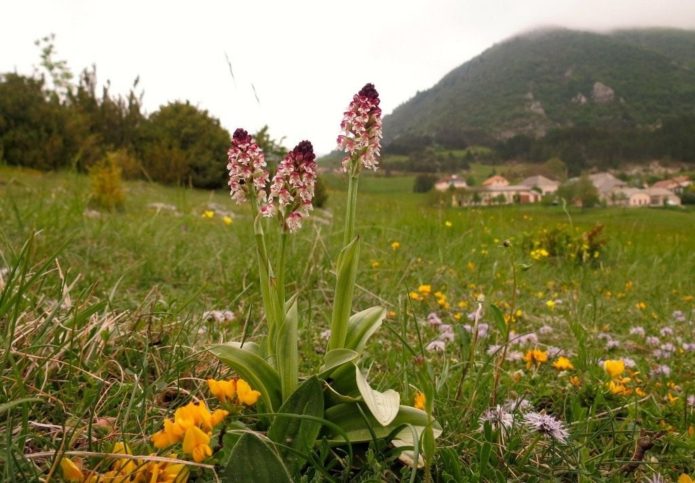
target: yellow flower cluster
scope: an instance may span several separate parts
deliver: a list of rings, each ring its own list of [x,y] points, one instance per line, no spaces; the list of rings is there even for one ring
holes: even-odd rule
[[[212,429],[220,423],[229,414],[227,410],[218,409],[211,413],[203,402],[196,403],[190,402],[185,406],[178,408],[174,415],[174,419],[167,418],[164,422],[164,429],[159,431],[152,436],[151,441],[157,449],[164,449],[183,440],[183,452],[192,456],[194,461],[201,462],[213,454],[209,445]]]
[[[634,387],[634,389],[628,386],[629,383],[639,383],[639,380],[633,381],[632,377],[621,377],[625,371],[625,365],[623,360],[606,360],[603,364],[604,371],[612,378],[607,385],[609,392],[615,395],[628,396],[634,392],[637,396],[642,397],[646,396],[646,392],[641,387]],[[633,373],[634,377],[637,373]]]
[[[414,400],[414,407],[421,410],[424,410],[426,406],[426,398],[425,394],[421,392],[417,392],[415,395]]]
[[[438,305],[442,308],[446,310],[450,309],[451,307],[447,297],[442,291],[438,291],[432,292],[432,286],[429,284],[421,284],[418,289],[409,293],[409,298],[414,301],[423,301],[429,298],[430,295],[433,295]]]
[[[549,253],[546,249],[542,248],[538,248],[531,251],[530,255],[532,259],[538,261],[548,257]]]
[[[539,367],[543,363],[547,362],[548,358],[547,352],[539,349],[533,349],[528,351],[523,357],[523,359],[526,363],[526,367],[530,368],[533,366]]]
[[[219,400],[223,403],[227,402],[234,403],[235,400],[238,404],[249,406],[255,405],[261,395],[260,391],[253,390],[249,384],[243,379],[220,380],[208,379],[207,382],[211,393]]]
[[[64,479],[69,482],[92,483],[103,482],[134,483],[185,483],[188,478],[188,470],[184,464],[153,461],[142,462],[125,458],[118,458],[113,464],[110,471],[103,473],[83,470],[82,466],[68,458],[63,458],[60,464]],[[132,454],[128,446],[120,442],[114,446],[113,454]],[[177,454],[169,454],[168,458],[177,459]]]
[[[562,357],[558,357],[553,363],[552,366],[556,369],[562,371],[570,370],[574,369],[574,367],[572,363],[568,358],[564,357],[560,356]]]

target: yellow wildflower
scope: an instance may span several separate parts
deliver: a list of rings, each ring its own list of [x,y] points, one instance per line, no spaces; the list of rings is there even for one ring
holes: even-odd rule
[[[207,381],[210,392],[219,400],[223,403],[234,398],[236,394],[236,383],[233,379],[228,381],[211,379],[208,379]]]
[[[238,379],[237,382],[237,397],[240,403],[250,406],[255,404],[261,395],[259,391],[251,389],[250,385],[242,379]]]
[[[678,396],[673,396],[669,391],[667,394],[667,397],[669,404],[673,405],[677,402],[679,398]]]
[[[548,356],[546,351],[542,351],[538,349],[531,349],[524,355],[523,359],[526,363],[527,368],[530,368],[534,365],[538,367],[543,363],[547,362]]]
[[[211,219],[214,217],[215,213],[213,210],[205,210],[202,215],[203,218],[207,219]]]
[[[82,471],[78,465],[68,458],[63,457],[61,460],[60,464],[64,479],[70,482],[80,482],[84,480],[84,475]]]
[[[620,382],[618,382],[611,380],[608,385],[608,388],[611,393],[617,395],[626,395],[624,396],[630,395],[632,391]]]
[[[418,288],[418,292],[424,296],[431,294],[432,288],[430,284],[421,284]]]
[[[393,251],[398,251],[396,250],[400,249],[401,245],[398,241],[393,241],[390,246]]]
[[[137,478],[133,481],[140,481],[152,483],[183,483],[187,481],[188,477],[188,470],[185,464],[181,464],[151,461],[139,468]],[[177,458],[177,454],[171,454],[167,456],[173,459]],[[154,454],[150,456],[156,456]]]
[[[538,248],[531,251],[530,255],[532,259],[538,261],[548,257],[549,256],[549,252],[543,248]]]
[[[569,382],[575,387],[580,387],[581,385],[581,381],[579,377],[577,376],[572,376],[569,378]]]
[[[695,481],[695,480],[688,475],[684,473],[680,475],[677,481],[677,483],[694,483]]]
[[[474,262],[470,261],[469,261],[466,266],[468,270],[472,272],[476,270],[476,265]]]
[[[450,228],[453,226],[452,222],[451,222],[447,220],[446,222],[445,220],[445,227]]]
[[[422,301],[423,299],[419,292],[415,291],[411,291],[409,294],[410,299],[416,301]]]
[[[194,461],[198,463],[202,462],[208,457],[212,455],[212,450],[209,445],[210,440],[210,436],[196,426],[192,426],[186,430],[182,448],[185,453],[192,455]]]
[[[396,317],[397,315],[397,313],[395,311],[391,310],[389,310],[386,315],[386,317],[392,319]]]
[[[417,392],[414,398],[414,407],[418,409],[423,410],[425,409],[426,402],[426,398],[423,392]]]
[[[562,371],[574,369],[573,365],[569,359],[565,357],[560,357],[554,361],[552,365],[555,368]]]
[[[230,225],[233,223],[233,219],[229,216],[224,216],[223,219],[224,224],[226,225]]]
[[[552,310],[555,308],[556,304],[557,303],[553,300],[547,300],[545,303],[546,307]]]
[[[371,267],[372,269],[376,269],[379,268],[380,264],[381,263],[377,260],[372,260],[371,263]]]
[[[646,303],[640,301],[640,302],[637,303],[636,306],[639,310],[645,310],[647,306]]]
[[[647,396],[647,394],[642,388],[638,387],[636,389],[635,387],[635,392],[639,397],[643,397]]]
[[[619,376],[623,373],[625,369],[625,363],[621,360],[607,360],[603,362],[603,367],[606,373],[613,378],[615,378]]]

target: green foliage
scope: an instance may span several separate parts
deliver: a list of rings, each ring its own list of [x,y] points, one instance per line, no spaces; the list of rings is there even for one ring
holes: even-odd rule
[[[528,159],[544,161],[552,157],[561,157],[575,175],[585,166],[604,166],[623,161],[645,161],[667,155],[680,160],[692,159],[692,151],[678,147],[684,144],[690,146],[693,136],[664,126],[663,132],[678,138],[678,143],[661,142],[663,136],[652,132],[653,128],[670,119],[682,125],[680,119],[695,115],[695,72],[692,68],[695,32],[689,31],[630,31],[617,34],[604,34],[557,29],[549,29],[519,35],[498,44],[453,70],[431,89],[417,94],[384,119],[385,151],[427,159],[430,173],[438,170],[437,159],[426,154],[426,146],[439,146],[452,149],[478,144],[496,148],[500,159]],[[598,81],[614,90],[613,101],[597,102],[592,96],[594,86]],[[586,103],[576,100],[580,94],[586,98]]]
[[[436,177],[430,175],[424,174],[420,174],[415,177],[413,188],[413,192],[418,193],[424,193],[428,192],[432,190],[437,179]]]
[[[118,163],[128,156],[121,152],[108,152],[103,160],[91,167],[89,172],[91,184],[91,200],[93,204],[99,207],[110,211],[123,208],[125,197],[121,178],[122,169]]]
[[[317,176],[315,184],[314,197],[312,203],[315,208],[325,208],[329,196],[325,181],[322,176]]]
[[[145,170],[152,179],[167,183],[184,184],[202,188],[219,188],[225,185],[226,173],[226,158],[225,154],[229,144],[230,134],[221,127],[218,120],[187,102],[174,102],[163,106],[149,117],[143,127],[143,139],[141,153]]]
[[[599,204],[599,196],[598,191],[587,175],[583,175],[577,180],[570,181],[560,186],[556,193],[558,198],[564,199],[568,203],[585,208],[590,208]]]

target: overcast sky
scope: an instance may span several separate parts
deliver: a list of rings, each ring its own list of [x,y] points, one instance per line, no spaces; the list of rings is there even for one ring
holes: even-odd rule
[[[55,32],[58,58],[67,60],[74,73],[96,63],[100,82],[110,79],[115,92],[124,94],[138,75],[148,113],[171,100],[188,100],[219,118],[229,131],[241,126],[253,132],[267,123],[274,138],[286,137],[284,144],[291,147],[304,138],[311,140],[320,154],[334,149],[340,118],[352,95],[367,82],[373,82],[380,93],[385,114],[417,93],[434,85],[444,74],[501,40],[523,30],[548,25],[601,30],[632,26],[668,26],[695,29],[695,0],[361,0],[343,1],[319,0],[176,1],[24,0],[0,0],[0,72],[15,71],[28,74],[39,61],[35,39]],[[236,80],[232,80],[224,55],[230,60]]]

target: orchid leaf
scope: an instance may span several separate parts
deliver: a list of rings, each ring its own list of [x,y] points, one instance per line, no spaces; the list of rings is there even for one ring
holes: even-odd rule
[[[360,370],[356,367],[355,376],[358,389],[366,405],[376,420],[383,426],[387,426],[394,420],[398,413],[400,405],[400,397],[399,393],[391,389],[382,393],[371,388],[367,380]]]
[[[257,353],[241,348],[240,344],[236,342],[232,342],[227,344],[221,344],[210,347],[210,351],[223,362],[229,366],[239,374],[242,378],[246,379],[253,388],[261,392],[261,397],[269,412],[273,412],[281,405],[281,388],[280,379],[278,373],[261,357]]]
[[[386,311],[383,307],[375,306],[352,315],[349,320],[345,345],[346,348],[352,349],[358,352],[362,352],[368,340],[379,328],[386,315]]]
[[[347,245],[343,248],[338,257],[336,272],[337,278],[331,323],[331,335],[328,348],[333,349],[344,348],[348,329],[348,322],[352,306],[352,302],[357,273],[360,247],[360,240],[357,236]]]
[[[292,479],[287,468],[273,447],[272,442],[253,432],[246,432],[234,446],[224,471],[224,475],[222,479],[223,483],[291,483]]]

